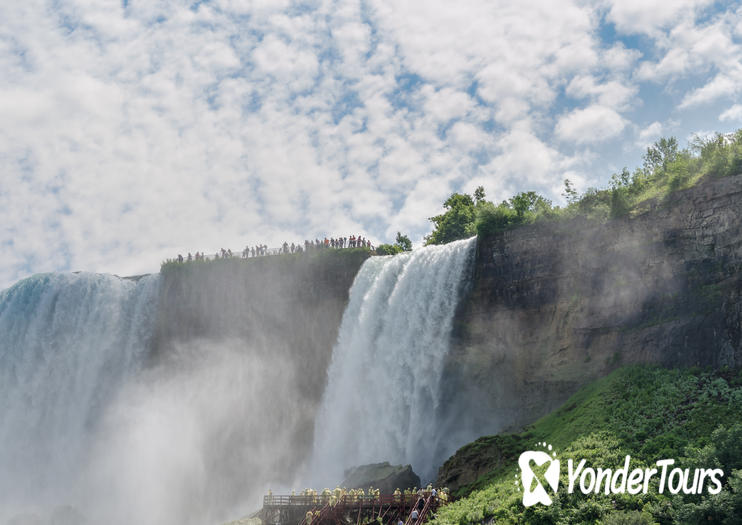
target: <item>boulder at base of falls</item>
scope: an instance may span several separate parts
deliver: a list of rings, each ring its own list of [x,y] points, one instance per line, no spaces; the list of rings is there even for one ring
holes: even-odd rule
[[[418,475],[413,472],[411,465],[391,465],[387,462],[371,464],[351,468],[345,471],[344,476],[345,478],[341,485],[349,489],[354,488],[360,488],[365,490],[371,487],[378,488],[382,494],[392,494],[396,488],[403,490],[407,488],[420,487],[420,479]]]

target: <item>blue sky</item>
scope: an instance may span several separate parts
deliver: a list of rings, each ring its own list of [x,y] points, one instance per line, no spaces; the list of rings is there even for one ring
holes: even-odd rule
[[[660,136],[677,136],[682,145],[693,135],[742,128],[742,9],[737,2],[624,0],[584,1],[324,1],[250,0],[170,1],[32,1],[0,5],[0,121],[0,288],[35,272],[75,270],[107,271],[124,275],[158,270],[160,261],[175,254],[262,243],[272,246],[319,236],[362,234],[378,242],[391,240],[399,229],[418,243],[430,229],[428,220],[450,193],[485,186],[488,197],[499,201],[519,191],[537,190],[558,202],[565,177],[582,189],[605,185],[612,172],[640,164],[643,150]]]

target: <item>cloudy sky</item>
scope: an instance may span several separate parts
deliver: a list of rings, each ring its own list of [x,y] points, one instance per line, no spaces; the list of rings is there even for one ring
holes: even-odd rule
[[[485,187],[488,197],[499,200],[519,191],[537,190],[558,201],[565,176],[582,189],[605,185],[612,171],[639,165],[644,148],[658,137],[675,135],[683,145],[692,134],[742,128],[742,9],[737,2],[626,0],[577,1],[419,0],[290,1],[286,0],[28,0],[0,3],[0,288],[35,272],[83,269],[127,275],[157,270],[162,259],[183,252],[279,242],[336,234],[363,234],[377,241],[390,241],[399,229],[418,242],[430,231],[428,219],[451,192]]]

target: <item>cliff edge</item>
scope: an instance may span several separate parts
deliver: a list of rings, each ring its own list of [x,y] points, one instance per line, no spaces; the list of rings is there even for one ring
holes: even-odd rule
[[[444,406],[447,424],[441,431],[457,434],[463,444],[479,436],[522,427],[557,408],[583,385],[623,365],[639,362],[669,366],[733,367],[742,365],[742,301],[742,175],[702,181],[692,188],[672,193],[664,200],[647,202],[633,216],[598,224],[579,219],[530,225],[479,239],[472,292],[460,305],[445,377]],[[462,412],[462,403],[475,408]]]

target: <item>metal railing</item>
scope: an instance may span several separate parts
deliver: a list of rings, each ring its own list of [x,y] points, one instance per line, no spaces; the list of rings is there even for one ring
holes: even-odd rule
[[[332,495],[326,495],[318,494],[316,495],[265,495],[263,499],[263,506],[268,507],[291,506],[311,506],[324,505],[332,502],[333,503],[345,506],[372,505],[410,505],[417,502],[420,497],[416,494],[407,494],[398,496],[392,495],[385,495],[375,496],[367,495],[359,496],[345,495],[338,498]]]

